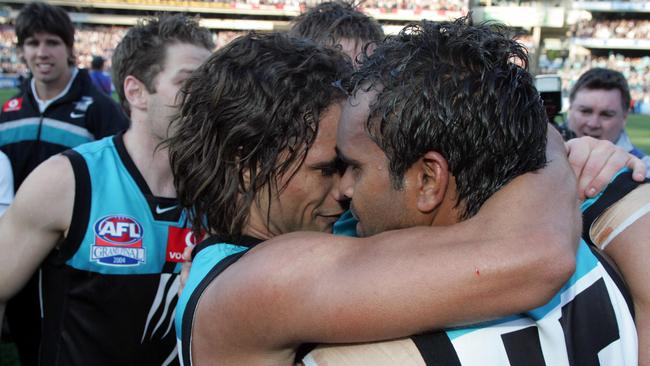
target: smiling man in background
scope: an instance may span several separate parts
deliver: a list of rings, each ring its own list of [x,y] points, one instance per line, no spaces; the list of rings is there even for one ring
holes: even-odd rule
[[[600,139],[608,140],[642,160],[650,167],[650,157],[633,145],[625,130],[631,98],[628,84],[624,76],[618,71],[602,68],[593,68],[582,74],[570,92],[570,108],[568,114],[568,126],[578,137],[589,136]]]
[[[14,176],[14,188],[16,192],[31,171],[51,156],[78,145],[112,135],[127,128],[129,124],[128,118],[117,104],[110,97],[103,94],[95,88],[86,69],[77,69],[74,51],[74,41],[75,29],[67,13],[62,8],[39,2],[24,5],[14,22],[18,49],[32,76],[26,83],[21,93],[10,99],[3,105],[0,114],[0,149],[10,160]],[[23,366],[35,365],[41,331],[37,276],[34,276],[20,293],[12,299],[7,308],[7,315],[12,337],[17,345]]]

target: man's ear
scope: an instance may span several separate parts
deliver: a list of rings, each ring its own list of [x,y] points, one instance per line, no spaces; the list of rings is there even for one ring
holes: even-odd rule
[[[129,104],[131,110],[135,109],[146,110],[147,106],[147,98],[148,92],[144,84],[134,76],[130,75],[125,78],[123,88],[124,86],[124,91],[125,97]]]
[[[447,161],[440,153],[433,151],[429,151],[423,155],[417,163],[418,175],[418,188],[417,207],[421,212],[426,213],[432,212],[435,209],[443,202],[447,189],[449,181],[449,174]]]

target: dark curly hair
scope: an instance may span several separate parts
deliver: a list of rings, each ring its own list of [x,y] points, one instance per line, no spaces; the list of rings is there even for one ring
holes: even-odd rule
[[[351,3],[342,1],[334,1],[330,2],[323,2],[311,8],[293,19],[290,34],[294,36],[308,38],[319,44],[330,46],[337,44],[342,39],[349,39],[361,41],[364,44],[370,42],[376,42],[380,41],[384,38],[384,34],[380,24],[372,18],[357,10],[356,6]]]
[[[457,185],[457,205],[460,209],[460,219],[465,219],[475,214],[486,200],[501,187],[517,176],[543,167],[546,162],[545,154],[547,121],[544,109],[532,77],[527,71],[527,53],[521,45],[511,38],[509,30],[503,26],[492,23],[472,24],[471,18],[464,17],[452,22],[437,23],[425,21],[407,26],[397,36],[390,36],[370,55],[364,53],[361,68],[352,78],[353,91],[376,89],[379,95],[372,104],[366,128],[371,137],[387,155],[392,182],[395,189],[401,189],[405,171],[428,151],[437,151],[446,158]]]
[[[175,184],[181,204],[190,210],[193,229],[219,235],[227,239],[237,240],[248,218],[249,210],[263,188],[267,188],[267,194],[284,189],[278,185],[279,178],[286,174],[293,175],[303,161],[318,131],[318,122],[322,112],[329,106],[346,98],[345,92],[337,87],[336,81],[350,75],[351,66],[340,52],[319,46],[310,41],[292,38],[284,34],[261,34],[251,33],[235,40],[215,53],[198,69],[188,79],[181,90],[181,105],[179,116],[171,123],[172,137],[167,141]]]
[[[177,43],[185,43],[205,48],[212,51],[215,47],[211,34],[208,29],[199,26],[198,19],[182,14],[161,14],[159,15],[141,20],[134,26],[129,29],[116,48],[112,58],[112,70],[114,85],[123,108],[130,114],[130,109],[123,90],[123,83],[127,76],[132,75],[142,82],[150,93],[156,93],[154,82],[155,78],[163,68],[166,57],[167,47]]]
[[[15,22],[15,31],[17,39],[17,47],[22,48],[26,39],[37,33],[49,33],[59,36],[69,50],[69,56],[68,63],[71,67],[75,62],[73,54],[74,38],[75,30],[70,18],[65,10],[56,6],[41,2],[31,2],[24,6],[17,15]]]

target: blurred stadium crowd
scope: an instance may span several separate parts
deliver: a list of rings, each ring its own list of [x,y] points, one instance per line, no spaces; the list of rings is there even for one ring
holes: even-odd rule
[[[110,61],[116,46],[126,32],[128,28],[124,27],[88,26],[80,26],[76,28],[75,47],[77,66],[89,69],[93,56],[98,55],[106,59],[106,69],[110,70]],[[20,59],[19,55],[16,48],[16,38],[14,30],[11,25],[5,25],[0,28],[0,65],[3,74],[12,75],[27,73],[27,67]],[[220,31],[213,33],[215,44],[220,47],[226,44],[236,37],[246,33],[235,31]]]
[[[260,7],[292,8],[303,9],[314,5],[322,1],[316,0],[240,0],[236,1],[228,0],[192,0],[188,1],[180,0],[122,0],[121,2],[167,6],[195,6],[235,8],[244,7],[248,6],[253,8]],[[467,9],[467,1],[463,0],[369,0],[363,2],[362,7],[368,9],[400,9],[443,10],[460,10]],[[81,0],[78,2],[100,2],[108,0]],[[120,1],[111,0],[111,2],[120,2]]]
[[[632,100],[630,108],[633,113],[650,115],[650,56],[638,57],[625,57],[620,54],[611,54],[606,57],[601,56],[597,57],[587,56],[577,58],[555,59],[559,62],[545,64],[546,67],[541,69],[541,73],[556,73],[560,75],[563,81],[562,89],[564,94],[568,99],[568,92],[573,86],[581,74],[589,69],[597,67],[613,69],[619,71],[626,77],[630,90]],[[568,106],[568,101],[563,104]]]
[[[625,56],[614,50],[607,56],[581,55],[567,55],[550,59],[544,54],[540,55],[538,74],[558,73],[563,79],[563,94],[568,97],[568,91],[583,72],[593,67],[606,67],[622,72],[628,80],[632,97],[631,109],[635,113],[650,114],[650,56],[636,57]],[[567,33],[567,38],[588,38],[604,40],[617,39],[633,39],[646,40],[650,39],[650,19],[614,19],[610,19],[596,18],[580,21],[570,27]],[[106,71],[110,72],[110,61],[115,47],[128,28],[117,26],[100,26],[78,25],[75,43],[77,62],[80,67],[89,68],[93,56],[98,55],[106,58]],[[468,11],[468,0],[369,0],[362,3],[362,7],[368,14],[387,13],[394,11],[410,10],[417,14],[421,11]],[[183,6],[212,6],[236,8],[244,7],[261,8],[268,7],[285,9],[289,7],[303,10],[319,0],[240,0],[236,1],[224,0],[194,0],[190,1],[174,0],[123,0],[123,2],[156,5]],[[24,75],[28,71],[16,51],[14,31],[12,25],[1,25],[0,30],[0,65],[2,74],[10,76]],[[213,35],[216,46],[220,47],[246,32],[240,31],[214,31]],[[529,50],[532,55],[537,53],[531,34],[523,34],[517,37]],[[109,0],[92,0],[92,2],[100,2]],[[84,2],[91,0],[78,0]]]
[[[596,38],[616,38],[639,39],[646,39],[650,38],[650,20],[636,19],[616,19],[612,20],[595,20],[583,21],[578,23],[572,27],[572,33],[575,37]]]

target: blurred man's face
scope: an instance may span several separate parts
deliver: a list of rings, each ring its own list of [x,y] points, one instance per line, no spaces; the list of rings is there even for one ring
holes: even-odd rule
[[[347,55],[351,58],[354,64],[355,68],[358,66],[356,60],[357,62],[357,57],[362,51],[363,42],[359,40],[347,38],[343,38],[338,41],[337,45],[341,47],[341,51]]]
[[[352,59],[355,69],[359,67],[359,58],[364,50],[365,42],[360,39],[342,38],[337,41],[336,46],[340,47],[341,51],[347,55]],[[370,43],[367,50],[368,54],[372,54],[372,53],[376,47],[375,43]]]
[[[147,92],[148,98],[147,114],[152,134],[157,138],[161,140],[168,137],[170,121],[177,111],[178,95],[181,86],[194,70],[198,68],[211,54],[210,50],[202,47],[187,43],[175,43],[167,47],[165,59],[162,70],[158,73],[154,80],[155,92],[151,93]]]
[[[623,110],[621,92],[617,89],[608,90],[602,89],[588,89],[582,88],[575,94],[575,98],[571,104],[568,117],[569,121],[569,128],[576,133],[578,137],[589,136],[600,139],[609,140],[615,144],[626,124],[627,110]]]
[[[23,58],[31,72],[36,83],[62,89],[66,86],[71,76],[70,65],[67,63],[72,56],[72,52],[58,35],[41,32],[26,38],[21,49]]]

